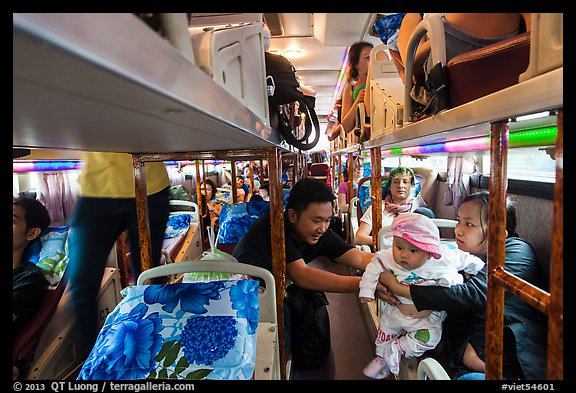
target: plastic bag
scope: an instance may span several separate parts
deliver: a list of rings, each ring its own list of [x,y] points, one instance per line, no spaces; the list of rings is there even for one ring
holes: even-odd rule
[[[250,277],[242,274],[238,274],[223,272],[191,272],[191,273],[184,273],[182,282],[186,283],[199,282],[208,282],[222,280],[249,279]],[[213,230],[211,227],[207,227],[208,237],[210,245],[210,250],[203,253],[200,260],[209,261],[228,261],[239,262],[235,257],[216,248],[215,235]]]

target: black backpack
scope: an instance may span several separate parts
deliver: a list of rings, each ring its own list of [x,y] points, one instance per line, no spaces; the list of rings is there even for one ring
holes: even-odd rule
[[[290,345],[292,357],[292,363],[295,370],[308,370],[321,368],[325,363],[330,353],[331,347],[331,339],[329,315],[326,307],[329,303],[324,292],[307,290],[293,284],[286,287],[286,301],[288,306],[290,333]]]
[[[301,150],[309,150],[317,145],[320,135],[320,128],[317,116],[314,109],[315,97],[306,96],[299,90],[300,86],[295,74],[295,69],[291,62],[282,56],[265,52],[265,57],[269,108],[272,127],[278,130],[284,139],[291,145]],[[302,136],[298,135],[301,121],[300,113],[305,113],[305,131]],[[307,142],[315,127],[316,132],[312,142]],[[298,109],[294,103],[298,103]]]

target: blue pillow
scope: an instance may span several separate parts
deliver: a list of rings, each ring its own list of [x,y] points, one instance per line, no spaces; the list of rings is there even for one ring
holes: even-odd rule
[[[270,210],[270,203],[267,201],[248,201],[250,202],[228,205],[224,205],[220,213],[218,237],[218,243],[223,244],[238,243],[241,238],[248,230],[254,221]]]
[[[27,259],[35,264],[43,270],[46,279],[52,285],[58,284],[63,276],[68,263],[68,238],[69,226],[56,226],[54,227],[49,227],[40,237],[30,244],[29,249],[30,254]]]
[[[192,215],[187,213],[176,213],[169,216],[164,236],[165,239],[173,238],[183,236],[185,236],[190,226],[191,219]]]
[[[108,316],[95,344],[78,377],[79,380],[130,380],[153,379],[183,379],[248,380],[252,378],[255,369],[257,328],[260,314],[258,299],[258,280],[227,280],[223,281],[131,286],[122,291],[125,297]]]

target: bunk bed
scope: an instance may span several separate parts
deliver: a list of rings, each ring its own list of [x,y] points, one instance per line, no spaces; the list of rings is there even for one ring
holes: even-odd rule
[[[488,269],[489,273],[487,319],[487,331],[503,332],[504,288],[549,316],[548,336],[547,377],[553,379],[563,379],[563,254],[563,105],[562,14],[532,14],[533,25],[530,40],[530,61],[526,72],[518,77],[518,83],[446,110],[416,122],[411,121],[412,108],[408,96],[410,89],[406,87],[403,101],[397,97],[389,106],[393,108],[404,102],[402,121],[392,125],[380,119],[377,123],[384,130],[375,130],[372,124],[372,132],[376,137],[361,144],[353,144],[332,152],[332,156],[347,155],[350,163],[352,154],[369,150],[372,162],[372,184],[380,184],[380,163],[382,155],[403,154],[426,154],[451,151],[445,148],[452,142],[460,144],[460,149],[474,149],[472,142],[483,138],[483,149],[490,149],[490,207],[491,217],[489,233]],[[550,293],[526,283],[506,271],[504,264],[505,202],[507,186],[506,168],[508,147],[518,147],[514,138],[522,135],[522,130],[545,127],[558,128],[554,136],[524,142],[529,146],[555,146],[556,182],[554,192],[553,230],[550,268]],[[502,333],[487,335],[486,347],[492,349],[487,356],[486,379],[502,379]],[[412,53],[423,35],[430,26],[422,22],[411,37],[408,53]],[[509,121],[517,117],[550,110],[550,116],[521,123]],[[372,187],[373,210],[378,213],[381,208],[380,187]],[[410,364],[400,378],[416,379],[416,365]],[[372,86],[381,87],[388,76],[378,72],[373,72],[380,80],[371,80]],[[374,246],[382,223],[373,220]],[[413,58],[408,57],[406,72],[411,75]],[[432,44],[433,55],[441,61],[441,53],[434,54],[434,44]],[[383,64],[377,64],[380,70],[384,69]],[[390,72],[396,72],[393,68],[389,67]],[[392,118],[399,120],[398,114]]]
[[[152,161],[217,159],[233,161],[239,160],[268,159],[271,209],[283,211],[279,192],[281,154],[288,152],[278,133],[265,121],[199,68],[188,56],[132,14],[15,14],[13,18],[13,148],[45,148],[130,153],[133,157],[141,253],[144,271],[151,255],[147,214],[144,163]],[[285,264],[283,215],[271,215],[271,226],[275,228],[272,246],[273,268],[276,290],[277,319],[283,321],[283,297],[285,286]],[[284,344],[284,326],[280,322],[277,331],[280,361],[280,379],[286,379]]]

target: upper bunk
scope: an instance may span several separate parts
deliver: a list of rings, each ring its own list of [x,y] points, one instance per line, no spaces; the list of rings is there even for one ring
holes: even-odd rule
[[[389,49],[384,45],[375,46],[371,54],[371,92],[372,128],[372,138],[364,143],[348,143],[347,147],[333,152],[333,154],[348,153],[380,147],[388,150],[407,147],[428,145],[434,153],[434,145],[459,140],[465,141],[490,135],[491,123],[501,120],[512,120],[509,124],[510,133],[557,126],[557,117],[555,111],[563,106],[562,14],[532,14],[533,27],[526,45],[530,55],[528,69],[516,79],[517,83],[449,108],[421,120],[413,122],[411,116],[410,86],[403,85],[391,55],[383,53]],[[424,34],[431,33],[432,53],[435,59],[445,65],[445,51],[443,43],[443,26],[438,34],[434,17],[428,23],[422,22],[409,40],[414,49]],[[494,45],[475,56],[485,58],[500,51],[502,57],[496,58],[498,70],[503,73],[507,72],[506,55],[513,53],[509,47],[520,44],[513,43],[507,47],[503,43],[499,49]],[[480,65],[465,75],[467,87],[491,79],[490,75],[478,75],[484,70]],[[549,111],[549,115],[541,118],[515,121],[519,117]],[[409,59],[410,72],[413,59]],[[470,53],[465,55],[474,60]]]
[[[282,147],[282,140],[266,119],[256,114],[214,80],[170,43],[132,14],[15,14],[13,16],[13,147],[136,153],[164,153],[267,148]]]

